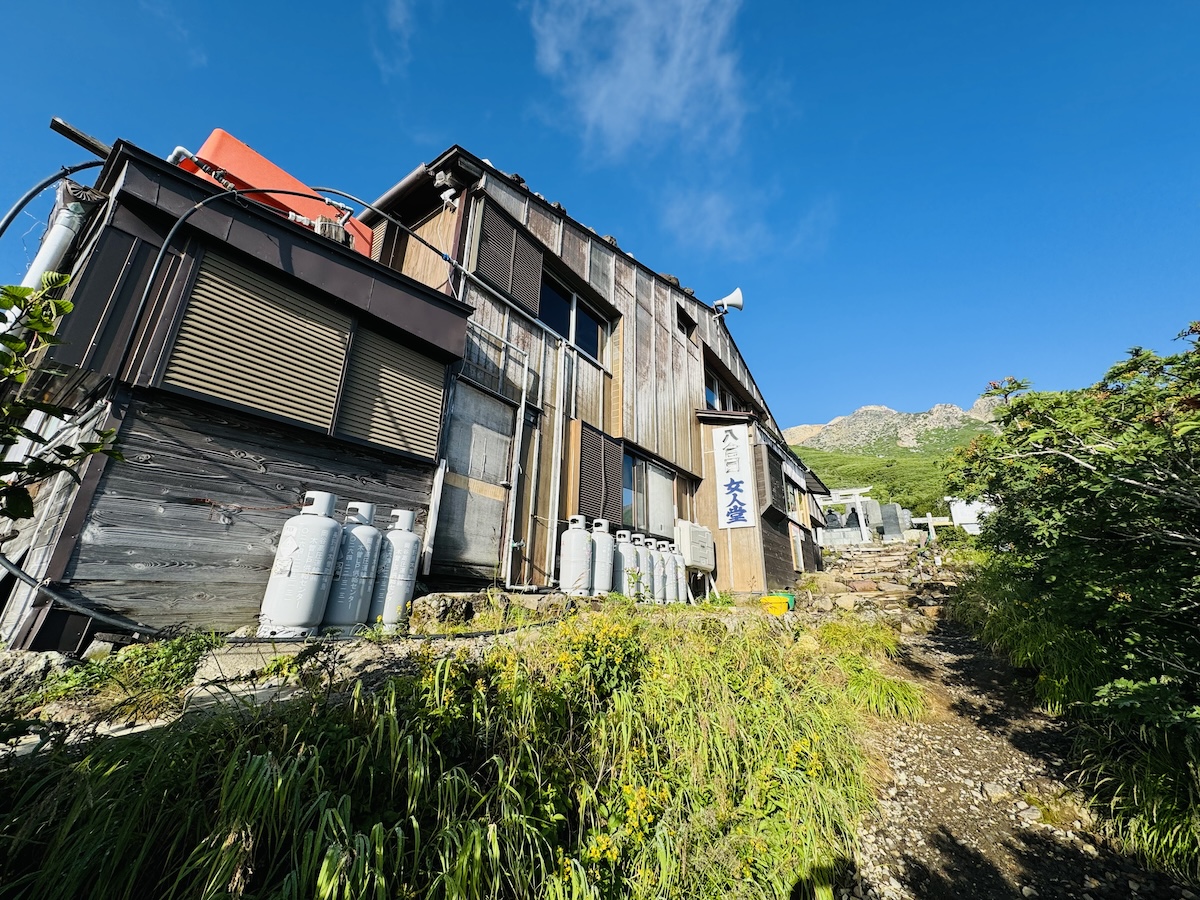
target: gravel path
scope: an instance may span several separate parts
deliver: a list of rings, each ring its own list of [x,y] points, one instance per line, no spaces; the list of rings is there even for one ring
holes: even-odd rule
[[[838,896],[895,900],[984,900],[1033,897],[1098,900],[1125,898],[1200,900],[1197,892],[1122,855],[1089,829],[1091,819],[1065,784],[1067,743],[1059,721],[1038,711],[1027,680],[954,626],[942,624],[932,634],[907,636],[901,673],[927,688],[934,712],[921,723],[890,725],[874,737],[876,754],[885,764],[878,815],[863,825],[860,856]]]

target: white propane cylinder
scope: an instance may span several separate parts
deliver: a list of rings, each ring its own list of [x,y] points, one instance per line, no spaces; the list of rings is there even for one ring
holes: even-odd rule
[[[613,589],[614,539],[609,532],[609,520],[598,518],[593,521],[591,534],[593,546],[593,558],[591,571],[592,593],[596,595],[606,594]]]
[[[571,596],[588,596],[591,592],[591,578],[593,542],[585,527],[585,517],[580,515],[570,517],[568,528],[562,535],[560,546],[560,587],[563,592]]]
[[[636,572],[637,562],[636,549],[631,541],[631,533],[627,530],[619,530],[616,534],[613,567],[613,586],[615,591],[627,597],[633,597],[634,593],[633,584],[634,580],[631,576],[631,569]]]
[[[651,552],[651,543],[645,535],[639,533],[632,536],[632,541],[635,546],[638,562],[637,571],[640,578],[638,590],[638,600],[648,602],[653,599],[653,562]]]
[[[367,623],[372,625],[381,621],[386,630],[392,630],[408,621],[408,605],[414,593],[417,568],[420,557],[421,539],[413,533],[416,512],[406,509],[393,509],[390,514],[393,520],[388,531],[384,533]]]
[[[664,540],[658,542],[658,548],[663,558],[664,582],[664,600],[668,603],[674,603],[678,601],[678,574],[674,555],[670,549],[670,542]]]
[[[381,534],[371,523],[375,514],[375,504],[363,502],[352,502],[348,504],[344,520],[339,558],[321,627],[335,628],[347,634],[366,621],[380,552]]]
[[[689,584],[688,574],[685,559],[675,543],[673,542],[668,546],[675,560],[678,579],[678,596],[679,602],[690,603]]]
[[[653,598],[656,603],[662,604],[666,602],[666,570],[664,554],[659,548],[657,543],[651,539],[647,539],[647,545],[650,549],[651,565],[653,572]]]
[[[336,563],[342,528],[331,518],[337,501],[336,495],[325,492],[306,492],[300,513],[285,521],[264,596],[260,614],[259,637],[304,637],[310,635],[320,623],[326,607]]]

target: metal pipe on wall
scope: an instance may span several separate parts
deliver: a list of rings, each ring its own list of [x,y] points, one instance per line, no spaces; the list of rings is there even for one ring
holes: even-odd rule
[[[504,573],[506,590],[514,587],[511,574],[514,545],[513,537],[515,526],[516,509],[518,502],[517,490],[520,483],[520,467],[528,389],[529,363],[528,353],[524,353],[524,361],[522,373],[522,386],[520,403],[516,413],[509,478],[508,513],[504,543]]]
[[[552,580],[557,557],[558,534],[557,529],[561,504],[561,481],[562,457],[566,410],[563,409],[565,402],[566,356],[567,348],[565,340],[559,338],[557,343],[558,355],[555,415],[555,432],[552,464],[549,518],[551,525],[548,539],[546,572],[547,578]]]

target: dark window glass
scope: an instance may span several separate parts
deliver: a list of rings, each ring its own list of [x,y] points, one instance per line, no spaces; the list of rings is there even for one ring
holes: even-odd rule
[[[707,408],[715,410],[720,408],[719,403],[719,384],[714,376],[710,375],[706,375],[705,380],[705,400]]]
[[[549,278],[543,277],[540,294],[540,306],[539,319],[562,337],[570,338],[571,306],[571,294]]]
[[[603,322],[582,304],[577,304],[576,311],[576,324],[574,340],[577,346],[586,353],[599,361]]]
[[[622,523],[626,526],[635,527],[635,502],[634,479],[634,459],[626,453],[623,459],[622,511]]]

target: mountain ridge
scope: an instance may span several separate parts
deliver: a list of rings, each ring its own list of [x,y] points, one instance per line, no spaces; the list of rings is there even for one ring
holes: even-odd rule
[[[912,413],[899,412],[883,405],[866,405],[845,416],[838,416],[824,424],[797,425],[783,430],[783,435],[789,445],[811,447],[824,450],[919,449],[937,437],[940,432],[952,443],[959,443],[962,436],[996,430],[992,422],[996,406],[1001,402],[998,398],[980,398],[968,410],[951,403],[936,404],[926,412]]]

